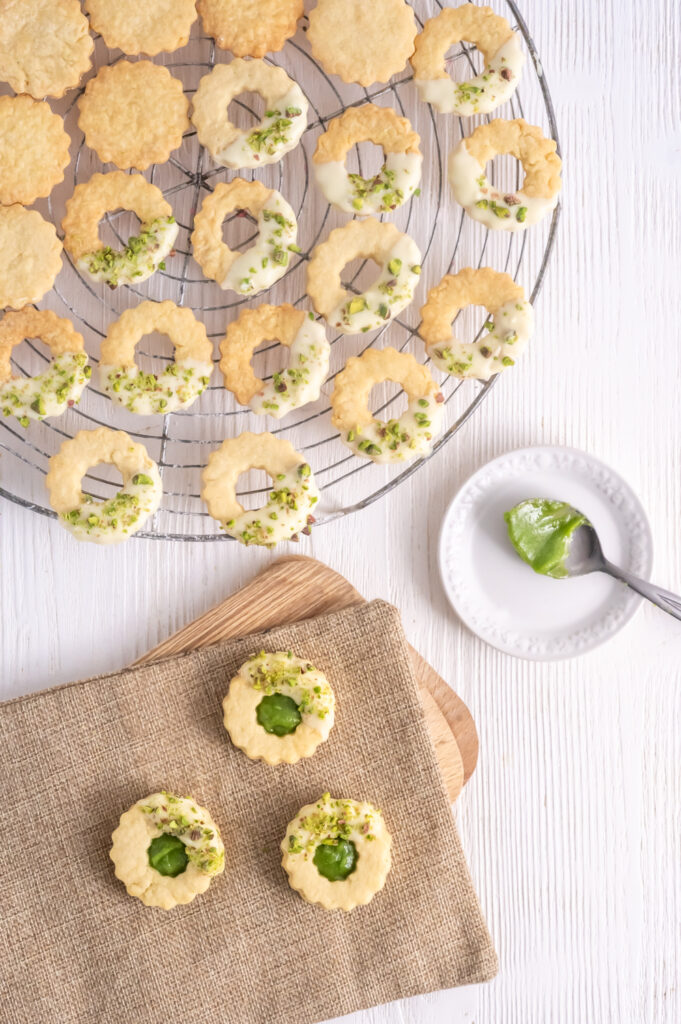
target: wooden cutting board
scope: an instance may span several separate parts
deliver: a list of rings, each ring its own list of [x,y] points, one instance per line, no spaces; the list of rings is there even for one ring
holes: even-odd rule
[[[364,603],[364,599],[344,577],[317,560],[304,556],[289,556],[275,562],[258,575],[245,587],[179,631],[140,659],[136,664],[176,655],[226,640]],[[424,708],[426,722],[434,744],[440,767],[450,797],[454,802],[475,768],[478,754],[478,737],[474,721],[466,705],[415,649],[410,647],[414,670]]]

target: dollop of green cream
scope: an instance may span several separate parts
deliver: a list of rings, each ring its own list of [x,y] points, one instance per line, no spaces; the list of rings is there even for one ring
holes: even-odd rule
[[[317,846],[314,854],[313,861],[320,875],[332,882],[346,879],[356,868],[358,857],[356,848],[353,842],[343,838],[337,838],[332,840],[325,840]]]
[[[263,697],[256,709],[256,717],[258,722],[267,733],[281,737],[293,733],[302,720],[298,705],[291,697],[278,693],[274,693]]]
[[[164,876],[175,877],[185,871],[189,860],[184,843],[178,837],[168,834],[162,834],[152,840],[148,848],[147,853],[150,866]]]
[[[555,578],[563,578],[567,576],[566,562],[574,532],[587,521],[584,515],[566,502],[535,498],[523,501],[504,514],[510,540],[519,556],[538,573]]]

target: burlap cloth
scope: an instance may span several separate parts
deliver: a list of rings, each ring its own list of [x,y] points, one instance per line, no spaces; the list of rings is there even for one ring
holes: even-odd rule
[[[490,979],[497,971],[497,959],[471,883],[425,724],[397,611],[381,601],[129,671],[63,686],[0,705],[0,1020],[6,1024],[307,1024],[410,995]],[[222,724],[221,701],[234,670],[259,648],[300,651],[328,674],[338,701],[337,720],[330,738],[310,760],[275,768],[252,762],[230,745]],[[209,809],[220,827],[226,850],[226,869],[194,903],[168,912],[143,907],[115,878],[109,857],[110,835],[123,811],[137,799],[162,787],[194,798]],[[334,795],[370,800],[382,809],[393,837],[393,867],[384,890],[367,906],[346,914],[309,906],[289,887],[280,863],[279,843],[292,816],[327,789]]]

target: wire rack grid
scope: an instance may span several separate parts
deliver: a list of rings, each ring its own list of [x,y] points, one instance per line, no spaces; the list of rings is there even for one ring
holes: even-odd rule
[[[420,309],[428,290],[446,273],[464,266],[490,265],[518,279],[533,302],[541,287],[556,233],[560,206],[549,220],[521,233],[491,232],[470,219],[451,197],[446,175],[446,158],[460,138],[489,117],[462,119],[440,115],[419,100],[408,70],[384,87],[347,86],[328,76],[313,60],[306,43],[304,20],[298,33],[269,63],[283,67],[299,82],[310,103],[309,122],[301,144],[279,163],[258,169],[257,178],[281,192],[297,213],[301,253],[294,257],[284,277],[267,292],[249,300],[206,280],[192,258],[189,237],[195,212],[216,182],[237,176],[256,177],[250,172],[231,172],[214,165],[192,130],[166,164],[153,166],[145,176],[159,186],[171,204],[180,228],[174,258],[142,286],[127,286],[113,291],[82,278],[67,255],[54,288],[40,305],[68,317],[83,334],[95,373],[79,404],[58,418],[22,428],[12,420],[0,420],[0,495],[41,515],[56,517],[46,503],[44,480],[50,456],[79,430],[105,425],[123,429],[145,444],[161,470],[165,495],[160,510],[138,537],[201,542],[229,539],[205,510],[200,498],[200,474],[209,454],[223,439],[249,429],[285,435],[307,457],[322,492],[318,526],[369,506],[417,472],[428,459],[420,459],[404,467],[378,466],[349,454],[330,424],[329,398],[334,378],[349,356],[372,346],[390,345],[428,363],[417,333]],[[421,193],[389,218],[416,240],[422,252],[423,273],[415,301],[386,327],[363,337],[331,336],[332,366],[319,400],[275,422],[240,407],[213,375],[211,386],[190,410],[161,417],[138,417],[111,403],[99,388],[95,375],[99,346],[109,323],[140,300],[170,298],[193,309],[216,344],[244,306],[289,301],[300,308],[311,309],[305,293],[305,265],[314,246],[348,218],[328,206],[312,181],[311,155],[328,122],[348,107],[369,101],[390,106],[409,119],[421,136],[425,160]],[[557,128],[549,90],[533,40],[514,0],[506,0],[506,16],[523,37],[529,56],[520,85],[511,101],[491,116],[526,117],[558,141]],[[76,184],[105,169],[86,145],[77,123],[79,89],[55,105],[71,134],[73,159],[65,181],[38,208],[60,229],[66,202]],[[500,377],[484,384],[444,377],[434,370],[445,396],[447,425],[428,458],[435,457],[483,402]],[[230,57],[197,31],[185,48],[161,60],[182,82],[190,99],[202,75]],[[167,339],[151,334],[140,343],[137,360],[144,369],[157,370],[172,359]],[[14,373],[32,375],[43,371],[50,355],[31,340],[15,349]],[[132,214],[114,210],[102,224],[104,240],[122,246],[138,224]],[[97,466],[86,477],[82,488],[100,500],[111,496],[120,486],[111,467]],[[232,247],[246,248],[256,237],[251,217],[236,212],[225,222],[225,236]],[[493,185],[511,190],[521,187],[521,167],[511,158],[498,158],[488,170]],[[261,473],[251,472],[240,479],[239,497],[246,508],[261,505],[269,488]],[[372,391],[372,411],[379,416],[398,416],[404,398],[389,384]],[[255,123],[262,115],[262,102],[248,93],[234,100],[229,113],[240,127]],[[462,43],[447,61],[454,78],[464,78],[477,71],[475,50]],[[361,144],[348,158],[348,168],[368,177],[381,165],[371,144]],[[272,343],[256,352],[254,368],[266,380],[282,365],[282,348]],[[358,294],[375,273],[370,261],[357,261],[345,268],[343,285]],[[476,310],[463,312],[459,329],[476,338],[483,328]],[[445,6],[436,0],[413,3],[419,26]],[[96,38],[94,68],[126,58],[113,54]]]

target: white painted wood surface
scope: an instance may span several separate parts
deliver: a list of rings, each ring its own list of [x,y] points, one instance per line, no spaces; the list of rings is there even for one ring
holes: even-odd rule
[[[434,463],[390,498],[359,516],[319,529],[302,549],[335,567],[366,595],[386,597],[401,607],[408,637],[469,703],[480,727],[480,766],[458,805],[457,816],[472,873],[500,953],[501,975],[490,985],[429,996],[356,1015],[352,1024],[501,1024],[599,1024],[603,1022],[678,1022],[681,1018],[681,637],[679,624],[647,606],[611,644],[578,661],[550,665],[519,662],[486,647],[462,627],[444,601],[436,564],[438,526],[456,486],[484,461],[510,448],[536,443],[566,443],[590,450],[622,472],[636,488],[649,512],[656,544],[656,579],[681,590],[681,460],[678,441],[681,369],[677,319],[681,298],[681,8],[674,0],[524,1],[520,4],[535,37],[555,102],[566,164],[563,216],[557,248],[538,307],[539,335],[519,372],[507,375],[485,406]],[[123,666],[251,577],[273,554],[229,546],[136,542],[110,550],[76,544],[61,528],[5,502],[0,509],[0,695],[8,696]]]

